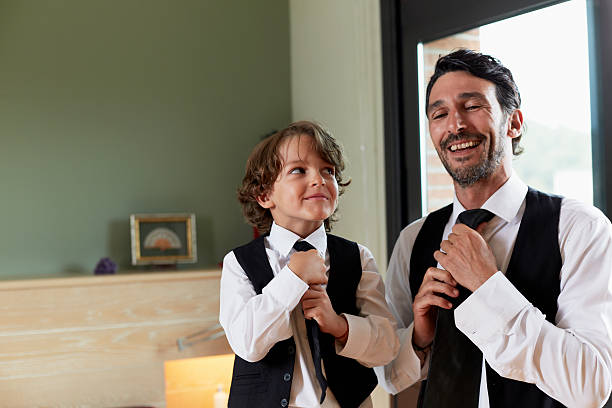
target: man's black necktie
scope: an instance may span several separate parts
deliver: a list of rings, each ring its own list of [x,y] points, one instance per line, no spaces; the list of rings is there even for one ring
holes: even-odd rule
[[[473,209],[467,210],[459,214],[457,221],[457,223],[461,223],[475,230],[481,223],[490,221],[494,216],[494,214],[488,210],[484,209]]]
[[[478,348],[462,333],[456,328],[454,317],[454,309],[465,300],[471,293],[468,289],[458,285],[459,294],[457,298],[446,298],[453,303],[452,309],[438,309],[435,334],[423,407],[478,407],[478,402],[481,376],[482,354]],[[457,223],[461,223],[475,230],[482,223],[491,220],[494,214],[484,209],[466,210],[458,215]]]
[[[488,222],[494,217],[493,213],[485,209],[474,209],[470,210],[467,210],[460,213],[457,219],[457,223],[463,224],[475,230],[479,227],[478,226],[484,222]],[[471,293],[469,290],[459,285],[458,288],[460,292],[459,297],[452,301],[453,305],[453,310],[466,299]]]
[[[322,367],[321,363],[322,361],[319,335],[320,337],[320,329],[318,323],[313,319],[305,319],[307,335],[313,359],[316,376],[322,390],[321,394],[320,403],[324,401],[326,394],[327,382],[322,372]],[[312,245],[305,241],[297,241],[293,247],[295,250],[300,252],[315,249]]]

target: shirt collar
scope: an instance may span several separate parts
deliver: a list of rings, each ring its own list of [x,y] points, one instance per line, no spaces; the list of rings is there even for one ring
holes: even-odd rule
[[[507,181],[483,204],[481,208],[486,209],[490,211],[507,222],[512,221],[517,215],[526,196],[528,188],[526,184],[513,172]],[[454,224],[459,214],[466,210],[460,202],[455,193],[453,203],[453,212],[451,218]]]
[[[293,232],[273,222],[268,239],[271,246],[283,257],[287,257],[296,241],[301,240],[301,237]],[[303,240],[306,241],[316,248],[321,256],[324,256],[327,248],[327,236],[324,225],[323,223],[320,227]]]

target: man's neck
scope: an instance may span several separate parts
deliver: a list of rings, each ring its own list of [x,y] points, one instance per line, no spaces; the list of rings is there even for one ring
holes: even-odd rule
[[[454,186],[457,197],[459,201],[466,210],[480,208],[509,178],[512,172],[506,170],[501,166],[499,170],[486,179],[481,180],[467,187],[461,187],[458,183],[454,182]]]

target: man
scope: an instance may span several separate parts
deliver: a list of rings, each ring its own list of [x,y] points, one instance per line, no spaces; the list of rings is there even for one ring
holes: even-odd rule
[[[492,57],[468,50],[459,50],[440,58],[427,88],[426,110],[432,141],[443,164],[453,179],[455,196],[452,204],[412,223],[402,231],[392,254],[386,280],[387,301],[398,322],[401,350],[394,362],[376,369],[379,381],[389,392],[396,393],[423,379],[418,406],[433,407],[602,407],[609,398],[612,384],[612,228],[608,219],[598,210],[574,200],[547,195],[527,187],[512,170],[512,155],[519,153],[523,122],[518,89],[509,70]]]

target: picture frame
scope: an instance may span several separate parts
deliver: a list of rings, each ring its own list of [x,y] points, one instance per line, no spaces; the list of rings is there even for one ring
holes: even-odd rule
[[[197,263],[196,226],[195,213],[166,213],[164,214],[134,214],[130,215],[132,265],[166,265],[182,263]]]

